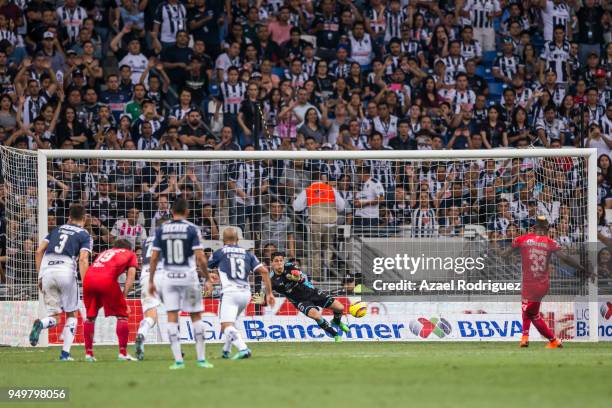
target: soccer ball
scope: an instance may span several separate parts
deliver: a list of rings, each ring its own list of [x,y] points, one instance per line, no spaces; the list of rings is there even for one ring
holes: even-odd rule
[[[349,310],[349,312],[353,317],[360,318],[365,316],[367,312],[367,303],[363,301],[359,301],[350,305]]]

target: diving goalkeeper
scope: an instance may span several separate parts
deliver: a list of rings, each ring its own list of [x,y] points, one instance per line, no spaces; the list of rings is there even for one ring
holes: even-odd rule
[[[330,295],[315,287],[297,265],[292,262],[285,262],[285,257],[283,253],[279,252],[272,253],[272,260],[271,267],[272,271],[270,275],[273,289],[280,294],[284,295],[300,312],[317,322],[318,326],[333,337],[337,342],[342,339],[333,325],[337,327],[344,332],[349,332],[348,326],[341,321],[344,310],[343,304]],[[331,309],[334,314],[331,324],[322,316],[320,309]]]

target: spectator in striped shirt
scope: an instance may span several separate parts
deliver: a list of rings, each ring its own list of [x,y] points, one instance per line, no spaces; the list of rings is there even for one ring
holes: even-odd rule
[[[113,242],[120,239],[125,239],[129,241],[134,249],[141,247],[147,237],[146,228],[139,222],[140,212],[137,207],[130,207],[125,218],[120,219],[116,221],[111,231],[111,235]]]

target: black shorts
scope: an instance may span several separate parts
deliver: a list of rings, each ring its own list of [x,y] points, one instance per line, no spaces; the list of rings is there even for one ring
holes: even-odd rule
[[[335,298],[328,294],[320,290],[316,289],[311,295],[304,299],[299,301],[290,299],[296,308],[305,315],[308,315],[309,310],[313,308],[328,308],[334,302]]]

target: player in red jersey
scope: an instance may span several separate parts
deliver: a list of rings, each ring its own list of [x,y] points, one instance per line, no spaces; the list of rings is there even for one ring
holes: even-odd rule
[[[541,335],[550,341],[545,348],[562,348],[562,342],[554,334],[544,321],[540,312],[541,301],[548,293],[550,282],[549,262],[553,253],[566,263],[581,271],[582,267],[568,255],[564,254],[556,241],[548,237],[548,222],[544,216],[537,216],[535,225],[534,232],[519,236],[513,242],[511,247],[503,255],[508,255],[512,252],[520,252],[522,260],[522,326],[523,330],[520,347],[528,347],[529,341],[529,332],[532,322]]]
[[[136,361],[127,352],[128,336],[129,332],[127,319],[129,310],[126,301],[126,297],[133,285],[138,264],[137,256],[131,249],[131,244],[126,240],[122,239],[115,242],[112,249],[108,249],[100,254],[88,269],[83,285],[83,297],[87,313],[87,320],[83,323],[86,355],[86,360],[92,362],[96,360],[93,354],[93,343],[95,320],[101,307],[104,307],[105,316],[115,316],[117,319],[116,332],[119,344],[119,354],[118,359],[122,361]],[[117,280],[118,277],[127,271],[127,276],[123,292]]]

